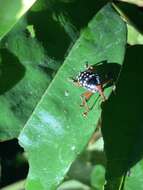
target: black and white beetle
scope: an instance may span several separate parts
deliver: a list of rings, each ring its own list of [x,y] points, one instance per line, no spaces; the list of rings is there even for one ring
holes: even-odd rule
[[[75,79],[72,78],[72,80],[76,86],[80,87],[84,87],[87,91],[80,96],[82,101],[82,102],[81,106],[85,106],[86,110],[83,114],[86,116],[90,109],[88,105],[87,106],[87,102],[94,93],[99,93],[102,98],[102,101],[106,101],[106,98],[103,91],[103,86],[111,81],[107,76],[101,76],[96,69],[96,67],[86,64],[86,69],[83,71],[79,73]]]

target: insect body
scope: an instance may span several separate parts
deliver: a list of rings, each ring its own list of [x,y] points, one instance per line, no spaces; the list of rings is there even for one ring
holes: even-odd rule
[[[105,101],[106,99],[106,98],[103,91],[103,85],[107,83],[106,77],[105,76],[103,80],[103,78],[96,70],[96,68],[91,67],[93,66],[86,65],[86,70],[79,73],[79,75],[75,78],[77,79],[73,79],[73,82],[78,86],[84,87],[87,91],[80,96],[82,101],[82,102],[81,106],[85,106],[86,110],[83,114],[86,116],[90,109],[88,105],[87,106],[87,102],[92,95],[92,94],[97,93],[99,93],[102,98],[102,101]]]
[[[77,79],[81,86],[85,87],[86,89],[94,93],[95,92],[99,89],[96,88],[98,87],[96,86],[101,84],[99,75],[96,73],[94,73],[89,70],[83,72],[81,72],[77,78]]]

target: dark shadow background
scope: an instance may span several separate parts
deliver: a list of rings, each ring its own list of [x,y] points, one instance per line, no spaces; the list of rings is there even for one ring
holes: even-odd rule
[[[72,3],[64,3],[56,1],[47,1],[47,9],[42,11],[36,12],[29,12],[28,17],[28,24],[30,24],[34,26],[36,37],[42,44],[46,50],[47,53],[49,57],[53,58],[59,61],[63,61],[66,53],[71,44],[75,41],[71,41],[70,37],[66,31],[65,30],[61,22],[58,18],[61,14],[65,17],[66,21],[65,25],[67,24],[69,28],[71,24],[71,29],[73,29],[73,25],[76,30],[74,31],[76,36],[78,37],[78,32],[82,29],[87,25],[89,21],[96,13],[107,1],[105,0],[77,0]],[[54,18],[53,13],[57,19],[58,20],[55,19]]]
[[[114,1],[118,7],[126,16],[129,22],[136,27],[136,29],[140,31],[142,34],[143,32],[143,22],[140,21],[143,19],[143,9],[135,5],[123,2],[117,2],[116,0]]]
[[[23,151],[23,150],[19,145],[17,141],[18,140],[10,140],[12,141],[0,142],[0,158],[1,172],[0,185],[1,187],[6,185],[12,182],[23,178],[27,175],[28,169],[28,165],[24,160],[24,162],[19,159],[17,159],[18,154],[20,155]],[[14,86],[24,77],[25,73],[25,67],[19,62],[18,58],[9,51],[6,49],[0,49],[0,95],[2,95],[6,92],[8,91]]]
[[[0,49],[0,95],[4,94],[5,92],[9,90],[24,77],[25,73],[25,67],[19,62],[18,58],[9,51],[6,49]]]
[[[105,145],[105,150],[107,158],[107,168],[106,179],[111,180],[109,179],[114,179],[123,175],[143,157],[143,96],[143,45],[137,45],[132,47],[127,48],[127,50],[124,63],[118,83],[117,82],[116,95],[112,94],[107,102],[103,105],[102,120],[102,131],[104,139]]]
[[[15,140],[8,141],[1,143],[0,144],[0,158],[1,170],[0,187],[6,186],[6,185],[19,180],[25,178],[28,172],[28,167],[29,167],[27,162],[22,153],[23,153],[23,148],[20,147],[18,143],[18,140],[14,139]]]
[[[100,80],[102,84],[108,83],[108,81],[111,81],[111,84],[113,84],[113,82],[117,80],[118,76],[119,72],[120,74],[121,65],[117,63],[110,63],[105,60],[102,61],[98,63],[95,64],[97,65],[92,65],[93,69],[95,70],[95,74],[96,73],[100,76]],[[106,85],[106,87],[111,85],[109,84],[110,85]]]

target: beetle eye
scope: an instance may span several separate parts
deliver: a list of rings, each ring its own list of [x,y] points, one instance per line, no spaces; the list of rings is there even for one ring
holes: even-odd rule
[[[77,79],[73,79],[74,84],[75,83],[79,81]]]

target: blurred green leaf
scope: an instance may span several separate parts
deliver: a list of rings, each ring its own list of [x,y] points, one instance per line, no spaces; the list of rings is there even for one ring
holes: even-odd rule
[[[0,40],[7,34],[16,23],[28,10],[34,3],[36,0],[4,0],[0,0]]]
[[[58,189],[56,190],[91,190],[91,188],[84,184],[76,180],[70,180],[68,181],[67,181],[60,185]]]
[[[32,6],[31,11],[39,11],[46,10],[48,7],[48,2],[50,1],[44,0],[37,0],[39,1],[35,1],[37,2]]]
[[[139,44],[143,44],[143,34],[140,32],[134,27],[128,24],[127,26],[128,32],[128,40],[127,38],[128,44],[132,45]]]
[[[128,44],[132,45],[139,44],[143,44],[143,32],[142,27],[143,29],[142,23],[139,21],[143,19],[143,14],[140,8],[140,11],[139,8],[133,5],[129,5],[128,3],[116,3],[118,4],[114,4],[114,7],[119,13],[123,19],[127,24],[127,29],[128,31],[127,36],[127,40]]]
[[[3,111],[0,114],[0,139],[1,141],[10,139],[14,138],[18,136],[25,123],[31,114],[34,108],[49,84],[51,80],[51,76],[49,74],[47,69],[41,65],[45,63],[45,62],[49,63],[51,61],[45,54],[43,47],[38,42],[35,38],[27,37],[25,32],[21,28],[25,27],[25,22],[12,30],[3,43],[5,48],[0,48],[0,55],[1,59],[0,64],[1,73],[0,78],[0,105]]]
[[[92,187],[94,187],[98,190],[102,190],[104,186],[105,182],[105,168],[101,165],[96,165],[93,169],[92,173],[91,174],[91,183]]]
[[[141,33],[143,32],[143,22],[139,22],[143,19],[143,13],[142,9],[132,4],[120,2],[119,2],[114,5],[116,5],[115,8],[117,8],[117,9],[120,13],[124,20],[126,20],[126,22],[134,27]]]
[[[136,164],[131,170],[129,173],[130,173],[129,176],[126,177],[125,185],[124,189],[126,190],[130,190],[141,189],[139,190],[143,189],[143,160],[142,160]]]
[[[53,19],[58,22],[59,22],[62,27],[63,27],[65,31],[72,40],[74,43],[77,38],[78,38],[79,34],[78,30],[76,28],[72,23],[67,15],[65,15],[62,13],[56,16],[56,14],[53,14]]]
[[[129,3],[134,4],[138,6],[143,7],[143,0],[118,0],[120,1]]]
[[[58,72],[48,89],[43,95],[39,103],[26,124],[24,129],[20,135],[19,140],[20,143],[27,152],[30,166],[26,188],[26,189],[31,190],[39,189],[40,190],[55,189],[64,177],[73,161],[83,149],[87,143],[96,126],[101,114],[101,108],[98,107],[99,101],[97,103],[85,119],[82,115],[83,110],[80,107],[80,94],[85,90],[76,88],[75,86],[68,81],[69,77],[75,77],[79,71],[84,69],[85,62],[87,61],[91,64],[97,64],[98,62],[106,60],[107,66],[111,63],[117,65],[122,63],[124,56],[126,40],[126,28],[125,24],[111,6],[109,3],[94,17],[73,47],[60,70]],[[106,97],[110,94],[112,87],[105,90]]]
[[[21,180],[23,181],[19,181],[13,184],[11,184],[1,189],[2,190],[24,190],[24,188],[25,180]]]

